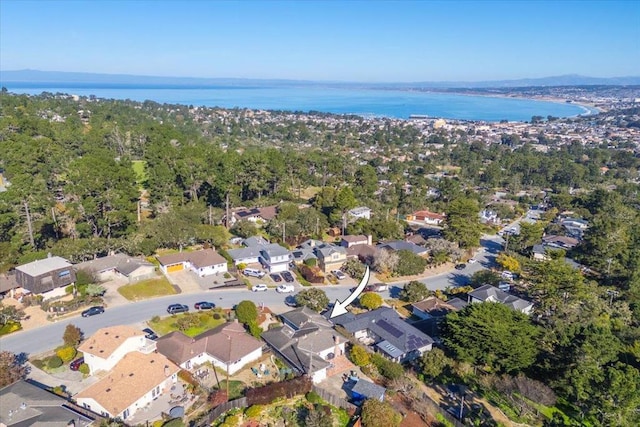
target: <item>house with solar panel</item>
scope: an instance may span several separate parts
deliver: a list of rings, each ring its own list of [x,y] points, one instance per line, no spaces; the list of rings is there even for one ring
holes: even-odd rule
[[[434,340],[429,336],[402,320],[396,311],[388,307],[382,307],[375,310],[356,315],[351,313],[344,314],[333,319],[334,324],[342,326],[363,344],[369,346],[386,357],[396,362],[402,363],[414,360],[426,352],[431,350]]]

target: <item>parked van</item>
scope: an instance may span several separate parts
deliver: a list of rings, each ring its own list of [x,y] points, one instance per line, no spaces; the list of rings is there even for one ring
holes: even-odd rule
[[[264,272],[256,269],[246,268],[245,270],[244,268],[243,274],[246,276],[248,276],[260,278],[264,277],[267,274]]]

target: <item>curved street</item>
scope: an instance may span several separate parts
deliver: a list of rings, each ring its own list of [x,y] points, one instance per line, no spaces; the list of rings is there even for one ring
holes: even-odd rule
[[[289,310],[283,301],[288,294],[281,294],[272,289],[266,292],[251,292],[243,288],[239,289],[211,290],[204,292],[174,295],[150,299],[107,308],[103,314],[85,318],[78,315],[30,330],[17,332],[0,338],[0,350],[17,353],[38,354],[60,346],[66,325],[72,323],[80,328],[85,336],[89,336],[102,327],[119,324],[136,325],[143,328],[146,321],[155,316],[168,316],[166,309],[169,304],[178,303],[187,304],[192,311],[194,303],[204,300],[214,302],[218,307],[229,308],[243,300],[253,300],[257,305],[264,304],[277,314]],[[496,256],[502,244],[502,239],[497,236],[484,236],[481,243],[482,247],[475,257],[477,262],[467,265],[464,270],[456,270],[419,280],[431,290],[443,290],[450,286],[461,286],[466,284],[473,273],[493,265]],[[342,300],[349,296],[351,285],[327,285],[322,287],[332,303],[337,299]],[[381,293],[382,298],[397,297],[400,290],[406,282],[392,282],[389,290]],[[296,283],[297,291],[305,289]]]

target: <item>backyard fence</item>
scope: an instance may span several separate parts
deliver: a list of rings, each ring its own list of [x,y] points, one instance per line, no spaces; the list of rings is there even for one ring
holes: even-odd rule
[[[421,402],[428,407],[430,412],[434,414],[441,414],[445,420],[455,427],[464,427],[464,424],[455,417],[453,416],[443,408],[436,402],[427,394],[423,392]]]
[[[248,405],[248,401],[246,397],[241,398],[237,399],[223,403],[219,405],[207,413],[202,419],[198,420],[196,425],[199,427],[210,426],[212,422],[222,415],[224,413],[232,409],[239,408],[246,408]]]
[[[346,410],[351,416],[358,411],[358,407],[350,403],[344,399],[324,390],[320,388],[315,385],[312,386],[312,391],[316,393],[323,399],[328,402],[332,405]]]

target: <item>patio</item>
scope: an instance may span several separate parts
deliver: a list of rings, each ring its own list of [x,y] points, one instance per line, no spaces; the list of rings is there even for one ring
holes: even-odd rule
[[[168,414],[171,409],[178,406],[182,406],[185,410],[194,402],[194,396],[187,392],[184,384],[180,380],[170,388],[171,389],[159,396],[149,404],[139,409],[130,417],[126,420],[129,425],[143,424],[148,421],[150,422],[161,418],[162,413]]]

